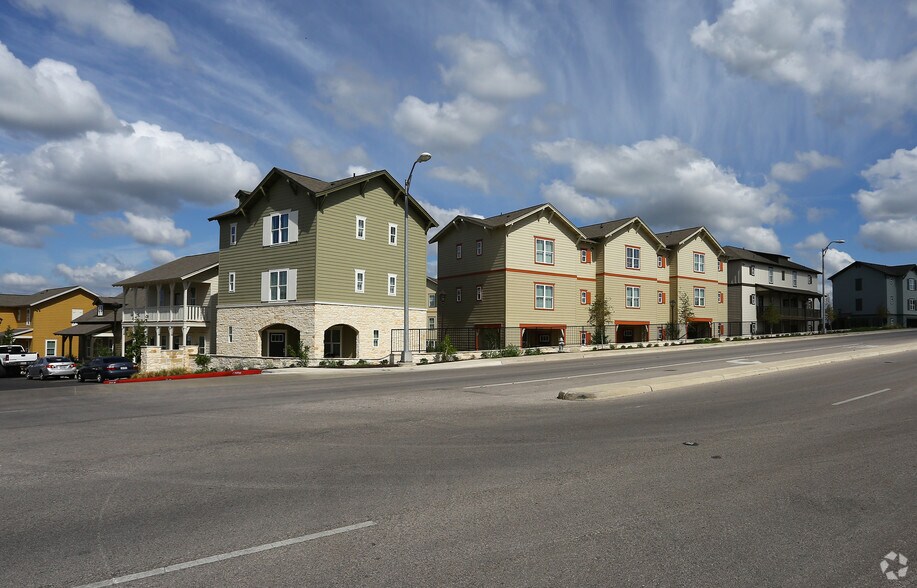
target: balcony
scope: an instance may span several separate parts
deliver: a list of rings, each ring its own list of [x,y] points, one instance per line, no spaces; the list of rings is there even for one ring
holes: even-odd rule
[[[820,311],[815,309],[778,306],[774,306],[779,312],[781,319],[792,320],[820,320]],[[772,306],[758,306],[758,315],[759,319],[765,315]]]
[[[123,308],[123,323],[134,323],[141,321],[152,324],[157,323],[205,323],[209,321],[208,310],[205,306],[193,306],[157,307]]]

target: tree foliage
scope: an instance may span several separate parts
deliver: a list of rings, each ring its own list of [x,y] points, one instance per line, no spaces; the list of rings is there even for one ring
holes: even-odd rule
[[[614,310],[610,303],[604,298],[597,297],[589,307],[588,324],[594,326],[593,341],[599,344],[604,344],[608,342],[606,331],[606,325],[609,322]]]
[[[139,363],[141,356],[141,349],[148,344],[148,335],[145,321],[139,320],[129,332],[130,341],[125,345],[125,354],[135,363]]]

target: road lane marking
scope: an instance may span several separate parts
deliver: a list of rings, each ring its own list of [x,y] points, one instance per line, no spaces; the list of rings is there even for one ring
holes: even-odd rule
[[[739,365],[755,365],[763,363],[757,360],[743,359],[738,359],[736,360],[728,360],[727,363]]]
[[[160,575],[252,554],[309,541],[376,525],[375,521],[367,521],[361,523],[319,532],[311,534],[212,556],[132,574],[121,576],[98,582],[82,585],[75,588],[100,588],[130,582],[136,580]]]
[[[832,403],[832,406],[836,406],[872,396],[886,392],[891,390],[890,388],[886,388],[881,390],[858,396],[834,403]]]

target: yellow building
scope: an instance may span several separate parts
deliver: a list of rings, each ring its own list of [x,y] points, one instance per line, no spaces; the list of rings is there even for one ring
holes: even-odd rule
[[[42,356],[67,354],[79,359],[81,350],[77,347],[70,349],[63,349],[62,337],[56,333],[74,325],[74,320],[92,309],[98,296],[85,288],[78,286],[70,286],[43,290],[34,294],[0,294],[0,332],[5,332],[9,329],[13,337],[13,344],[21,345],[30,352],[36,352]]]

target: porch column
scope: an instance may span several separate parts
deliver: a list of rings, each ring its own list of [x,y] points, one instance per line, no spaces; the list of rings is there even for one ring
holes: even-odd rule
[[[157,327],[154,327],[155,331],[155,340],[156,346],[160,348],[162,347],[161,340],[161,330],[159,326],[155,326]]]
[[[169,321],[173,321],[175,319],[174,308],[174,300],[175,286],[174,282],[169,284]],[[171,347],[171,341],[170,344]]]
[[[181,329],[182,333],[182,340],[181,345],[187,345],[188,343],[188,336],[190,331],[190,327],[185,325],[183,325]]]
[[[167,328],[167,333],[168,349],[172,350],[173,348],[173,344],[174,338],[173,329],[172,325]]]
[[[127,329],[122,324],[121,331],[121,356],[124,356],[126,352],[126,335]]]

